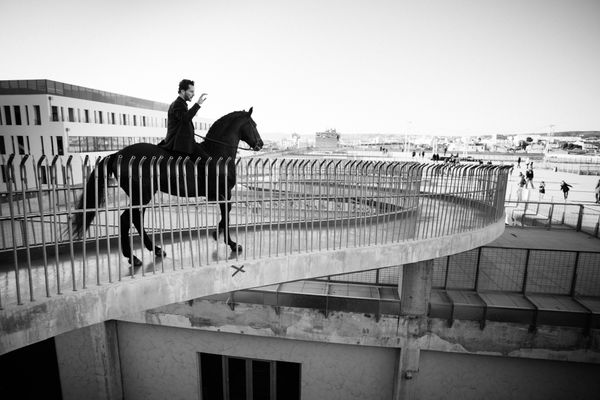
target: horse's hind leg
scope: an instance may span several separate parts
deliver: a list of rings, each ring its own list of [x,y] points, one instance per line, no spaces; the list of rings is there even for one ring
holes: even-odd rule
[[[130,210],[126,209],[120,216],[120,228],[121,236],[120,234],[121,249],[124,256],[128,259],[130,264],[135,267],[138,267],[142,265],[142,261],[133,255],[130,243],[130,229],[131,225],[130,220]]]
[[[146,249],[155,253],[156,257],[166,257],[166,253],[159,246],[155,246],[152,240],[146,232],[143,225],[146,208],[145,206],[149,203],[152,197],[152,193],[144,193],[142,198],[140,201],[139,195],[132,196],[132,205],[133,207],[131,211],[132,221],[134,226],[142,238],[143,244]]]
[[[136,208],[137,209],[132,210],[132,215],[133,223],[135,227],[142,237],[144,246],[148,250],[154,252],[155,256],[160,257],[166,257],[166,253],[160,246],[155,246],[152,240],[146,232],[143,225],[144,217],[147,208],[142,206],[140,214],[140,209]],[[143,205],[145,205],[150,201],[144,201]]]

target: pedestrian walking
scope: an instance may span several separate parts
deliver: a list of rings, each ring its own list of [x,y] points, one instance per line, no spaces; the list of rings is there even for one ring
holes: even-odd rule
[[[517,184],[517,202],[520,202],[522,199],[523,188],[526,186],[526,182],[525,177],[522,172],[519,172],[519,180]]]
[[[539,186],[539,201],[542,201],[545,195],[545,182],[543,181],[542,180]]]
[[[517,160],[517,167],[520,168],[521,159],[520,155]]]
[[[561,183],[560,187],[563,192],[565,202],[567,200],[569,191],[572,186],[573,185],[571,185],[567,183],[563,180]]]
[[[530,168],[526,170],[526,180],[527,184],[526,185],[526,189],[531,183],[531,188],[535,188],[534,187],[533,181],[534,173],[532,168]]]

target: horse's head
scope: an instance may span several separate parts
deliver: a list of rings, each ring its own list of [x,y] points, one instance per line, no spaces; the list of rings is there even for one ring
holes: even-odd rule
[[[257,151],[261,150],[264,144],[257,129],[257,125],[254,121],[251,116],[253,109],[252,106],[247,113],[247,121],[243,123],[240,128],[240,139],[249,145],[253,150]]]

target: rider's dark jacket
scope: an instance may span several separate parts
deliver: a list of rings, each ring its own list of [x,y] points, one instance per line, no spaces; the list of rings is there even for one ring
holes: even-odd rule
[[[194,139],[194,128],[192,120],[200,107],[196,102],[188,111],[187,102],[182,97],[178,97],[170,106],[168,111],[167,134],[165,139],[157,145],[163,148],[172,151],[189,154],[194,150],[196,143]]]

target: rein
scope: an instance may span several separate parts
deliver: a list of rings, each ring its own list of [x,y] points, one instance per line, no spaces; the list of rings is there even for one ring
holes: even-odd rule
[[[237,146],[232,145],[228,143],[223,142],[215,139],[210,138],[194,133],[194,135],[203,139],[207,141],[211,141],[212,142],[221,144],[228,147],[237,149],[244,150],[253,151],[253,149],[248,147],[248,148],[239,147],[239,145]]]

